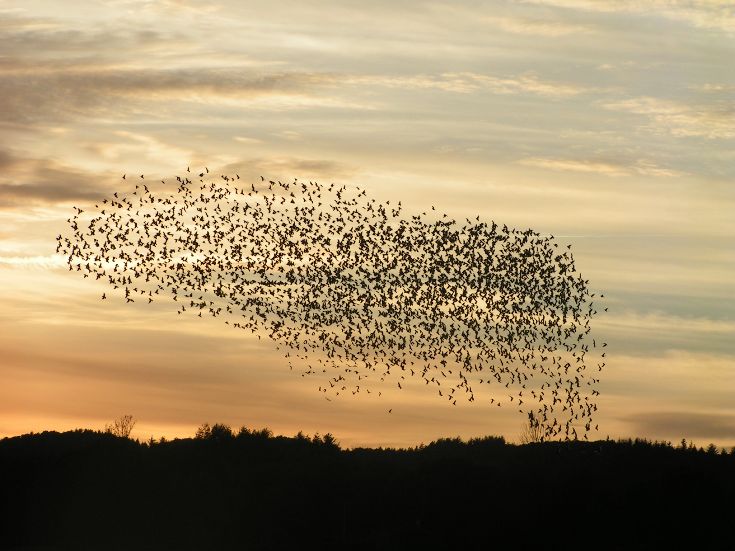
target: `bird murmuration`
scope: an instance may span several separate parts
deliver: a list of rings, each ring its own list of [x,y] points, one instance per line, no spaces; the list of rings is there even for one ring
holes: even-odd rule
[[[403,215],[402,203],[378,202],[360,188],[297,181],[286,183],[271,181],[243,184],[238,175],[210,177],[207,171],[194,178],[177,176],[175,187],[162,181],[153,191],[142,177],[132,193],[115,193],[88,213],[78,207],[69,222],[71,235],[58,237],[57,251],[66,256],[69,269],[104,280],[128,302],[165,301],[176,307],[178,313],[221,317],[233,328],[273,339],[291,362],[304,363],[303,374],[329,377],[318,389],[322,394],[370,393],[372,384],[394,376],[400,389],[408,376],[419,378],[452,405],[462,398],[474,403],[487,388],[489,404],[515,406],[548,438],[578,438],[578,427],[585,438],[592,427],[599,372],[604,368],[604,353],[598,358],[592,374],[586,359],[592,343],[590,321],[596,311],[587,281],[576,272],[570,246],[560,247],[553,237],[474,219],[459,223],[445,215]]]

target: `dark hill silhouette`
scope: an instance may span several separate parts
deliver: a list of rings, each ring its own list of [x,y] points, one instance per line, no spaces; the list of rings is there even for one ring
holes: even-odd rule
[[[332,436],[275,437],[267,430],[233,433],[224,425],[202,426],[196,438],[144,443],[89,430],[30,434],[0,440],[0,492],[4,513],[0,518],[0,549],[309,549],[645,549],[680,548],[681,542],[692,541],[697,548],[729,548],[733,543],[730,528],[735,497],[735,455],[642,440],[584,442],[574,441],[513,445],[496,436],[470,440],[443,439],[412,449],[341,449]]]

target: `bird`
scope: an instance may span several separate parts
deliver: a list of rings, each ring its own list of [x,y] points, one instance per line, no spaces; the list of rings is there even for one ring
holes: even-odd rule
[[[592,426],[599,379],[590,377],[584,353],[598,346],[592,332],[595,294],[575,267],[570,244],[562,254],[555,237],[477,217],[458,221],[445,213],[404,215],[402,202],[377,201],[359,187],[315,182],[268,180],[262,175],[247,187],[236,174],[212,175],[206,166],[193,183],[189,165],[174,187],[148,183],[131,192],[117,190],[88,213],[75,206],[65,232],[56,238],[58,252],[66,258],[69,270],[108,283],[111,289],[125,289],[126,305],[139,296],[173,299],[176,317],[194,312],[196,318],[219,318],[231,329],[272,342],[301,376],[318,378],[325,392],[356,397],[368,394],[381,396],[380,385],[390,380],[406,392],[405,378],[416,377],[454,407],[461,398],[473,403],[478,391],[506,390],[509,400],[489,400],[498,407],[517,404],[516,409],[537,419],[545,437],[575,437],[574,428]],[[592,364],[596,374],[605,363]]]

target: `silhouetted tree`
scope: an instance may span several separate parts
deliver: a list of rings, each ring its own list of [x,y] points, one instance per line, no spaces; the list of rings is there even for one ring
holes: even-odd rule
[[[111,424],[105,425],[105,432],[112,435],[128,439],[136,423],[136,421],[132,415],[124,415],[117,419]]]
[[[261,428],[263,429],[254,430],[250,433],[252,436],[265,440],[272,438],[273,434],[271,430],[268,428]]]
[[[195,439],[208,439],[211,434],[211,428],[208,423],[204,423],[198,427],[195,434]]]
[[[215,423],[210,430],[209,439],[220,441],[229,440],[235,437],[234,436],[231,427],[225,424],[219,423]]]
[[[339,443],[334,436],[330,433],[326,433],[321,440],[322,445],[326,447],[336,449],[340,449]]]
[[[525,444],[542,442],[544,439],[544,432],[540,424],[533,419],[529,419],[523,426],[519,438],[521,444]]]
[[[196,439],[223,441],[234,438],[233,432],[230,426],[220,423],[216,423],[211,426],[207,423],[203,423],[197,430],[195,436]],[[242,434],[243,429],[241,429],[239,434]]]

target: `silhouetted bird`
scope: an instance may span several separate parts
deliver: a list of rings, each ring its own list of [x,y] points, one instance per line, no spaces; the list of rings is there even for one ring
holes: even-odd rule
[[[117,193],[101,202],[105,208],[82,224],[80,208],[69,221],[70,235],[57,237],[57,247],[71,269],[107,282],[113,290],[123,289],[126,303],[138,295],[172,304],[187,301],[175,311],[222,317],[229,327],[270,338],[303,366],[301,374],[325,378],[319,392],[355,396],[393,378],[400,390],[409,372],[454,406],[461,395],[473,403],[478,385],[489,390],[488,403],[500,405],[496,391],[510,389],[509,402],[518,405],[547,438],[585,433],[591,425],[599,379],[588,377],[585,358],[590,348],[591,319],[596,312],[586,280],[576,273],[571,251],[560,253],[553,237],[483,221],[478,217],[461,224],[445,215],[428,220],[425,213],[403,216],[402,204],[378,203],[362,189],[300,181],[277,182],[260,177],[259,186],[235,187],[240,175],[213,178],[206,167],[196,185],[186,176],[176,176],[177,186],[158,191],[143,184],[130,194]]]

